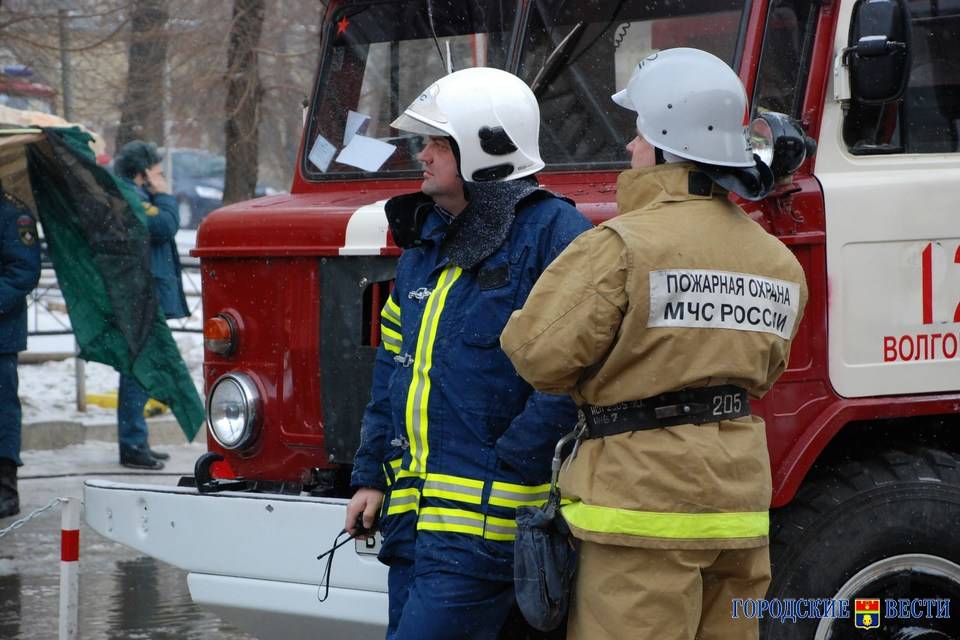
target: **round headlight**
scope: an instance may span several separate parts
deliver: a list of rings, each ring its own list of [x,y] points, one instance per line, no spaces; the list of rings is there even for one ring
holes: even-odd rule
[[[750,141],[753,152],[769,167],[772,165],[774,149],[774,135],[770,124],[762,118],[755,118],[751,124],[750,129]]]
[[[210,430],[215,440],[226,449],[237,449],[251,442],[255,433],[260,413],[260,397],[256,386],[250,377],[242,373],[233,372],[224,375],[215,382],[207,399],[207,413]]]
[[[806,135],[801,124],[793,118],[784,114],[769,111],[763,113],[750,124],[750,139],[753,150],[770,169],[775,178],[779,179],[790,175],[797,171],[807,157],[813,156],[816,151],[816,142]]]

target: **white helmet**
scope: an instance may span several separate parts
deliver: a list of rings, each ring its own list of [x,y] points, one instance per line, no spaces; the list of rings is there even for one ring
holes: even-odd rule
[[[454,138],[459,151],[460,173],[464,180],[478,182],[516,179],[533,174],[544,167],[539,150],[540,111],[536,98],[528,86],[513,74],[495,68],[478,67],[460,70],[438,80],[421,93],[391,125],[397,129],[423,135]]]
[[[743,85],[731,67],[712,54],[693,48],[674,48],[655,53],[640,62],[625,88],[611,97],[620,106],[637,111],[637,130],[651,145],[686,159],[711,165],[733,167],[755,167],[755,162],[745,122],[747,114],[747,98]]]

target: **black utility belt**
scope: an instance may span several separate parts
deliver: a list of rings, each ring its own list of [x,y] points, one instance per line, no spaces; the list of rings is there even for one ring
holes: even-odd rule
[[[722,385],[669,392],[641,400],[630,401],[607,406],[586,405],[580,408],[580,417],[586,428],[583,437],[594,438],[609,436],[632,431],[655,429],[680,425],[709,423],[751,415],[748,393],[743,388],[733,385]]]

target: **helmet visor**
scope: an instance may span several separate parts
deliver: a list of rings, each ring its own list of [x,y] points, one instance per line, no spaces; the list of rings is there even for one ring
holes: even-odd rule
[[[391,123],[391,127],[404,131],[422,135],[440,137],[447,137],[451,134],[439,128],[428,124],[411,115],[409,110],[402,114]]]
[[[624,89],[612,95],[611,98],[616,104],[627,109],[636,111],[636,108],[629,96],[626,87]]]

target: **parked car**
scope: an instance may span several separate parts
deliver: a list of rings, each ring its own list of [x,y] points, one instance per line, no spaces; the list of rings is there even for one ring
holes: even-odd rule
[[[212,211],[222,206],[226,158],[221,155],[217,155],[201,149],[173,148],[163,151],[164,170],[170,181],[173,193],[177,198],[181,228],[197,228],[201,221]],[[280,193],[273,188],[258,184],[255,191],[255,197]]]

